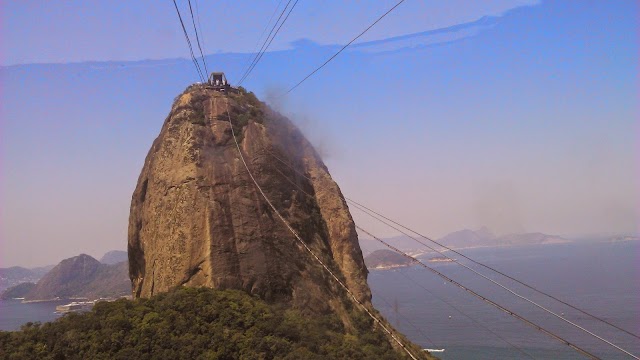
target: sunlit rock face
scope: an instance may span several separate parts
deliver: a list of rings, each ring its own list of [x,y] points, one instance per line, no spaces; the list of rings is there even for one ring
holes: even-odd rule
[[[274,206],[299,234],[306,244],[347,286],[360,301],[369,303],[371,295],[366,280],[367,274],[352,218],[340,190],[315,150],[292,123],[257,100],[251,93],[240,92],[227,95],[199,85],[189,88],[177,98],[147,156],[132,199],[129,223],[128,250],[133,296],[148,297],[180,285],[242,289],[269,301],[277,301],[314,311],[335,311],[342,314],[349,305],[346,294],[324,268],[293,236],[263,198],[242,162],[232,135],[230,119],[242,152],[255,179]]]

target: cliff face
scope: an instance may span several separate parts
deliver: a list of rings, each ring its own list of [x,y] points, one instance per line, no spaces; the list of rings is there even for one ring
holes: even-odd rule
[[[369,303],[371,295],[366,280],[367,274],[354,225],[342,194],[314,149],[295,126],[282,116],[268,109],[251,94],[242,93],[225,95],[199,86],[192,86],[177,98],[148,154],[132,198],[128,243],[130,273],[134,297],[148,297],[180,285],[241,289],[269,300],[289,302],[294,306],[320,311],[343,308],[342,291],[331,277],[292,235],[264,200],[241,161],[231,133],[230,117],[242,152],[256,180],[272,203],[319,258],[326,263],[362,302]]]

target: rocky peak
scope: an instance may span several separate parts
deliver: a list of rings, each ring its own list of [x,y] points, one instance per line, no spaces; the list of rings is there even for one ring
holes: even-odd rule
[[[101,265],[99,261],[86,254],[82,254],[77,256],[63,260],[43,277],[37,284],[25,297],[28,299],[36,299],[40,300],[58,297],[63,298],[76,295],[77,288],[82,287],[92,279],[94,275]]]
[[[344,293],[318,263],[291,234],[261,196],[240,159],[231,131],[232,125],[241,150],[256,180],[275,207],[300,235],[307,245],[349,288],[362,302],[369,303],[371,295],[366,280],[367,275],[353,222],[342,194],[315,150],[291,122],[256,99],[254,95],[243,91],[226,95],[202,86],[191,86],[177,98],[147,156],[132,198],[129,226],[128,248],[130,272],[134,297],[147,297],[180,285],[241,289],[271,301],[280,301],[315,311],[331,310],[344,312],[347,303],[344,299]]]

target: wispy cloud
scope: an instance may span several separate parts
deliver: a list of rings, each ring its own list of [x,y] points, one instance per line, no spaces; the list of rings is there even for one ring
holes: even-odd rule
[[[351,47],[352,51],[358,51],[372,53],[378,53],[409,49],[415,49],[457,41],[475,36],[482,31],[494,27],[497,21],[498,17],[484,17],[479,20],[464,24],[457,25],[445,28],[395,37],[358,44]]]
[[[109,0],[74,3],[58,0],[24,2],[8,2],[3,5],[3,19],[0,23],[4,47],[0,61],[1,65],[40,63],[62,63],[96,61],[132,61],[188,57],[188,51],[174,8],[168,3],[145,0],[130,2],[116,2]],[[418,34],[429,35],[431,39],[425,43],[448,41],[436,39],[456,36],[451,33],[438,34],[437,31],[476,21],[484,17],[501,16],[513,9],[540,4],[538,0],[437,0],[433,1],[406,1],[362,38],[361,42],[370,42]],[[271,46],[272,51],[292,49],[295,39],[306,38],[322,45],[343,44],[391,7],[397,0],[383,0],[367,2],[348,2],[335,0],[300,2]],[[273,13],[275,2],[222,0],[200,3],[201,35],[206,41],[205,51],[210,54],[251,52],[265,27],[269,14]],[[457,31],[457,36],[467,36],[471,29]],[[189,9],[183,9],[186,15]],[[413,41],[422,41],[414,37]]]

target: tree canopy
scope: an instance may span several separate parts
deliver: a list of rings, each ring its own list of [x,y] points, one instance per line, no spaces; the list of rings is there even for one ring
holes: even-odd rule
[[[27,323],[17,332],[0,332],[0,358],[8,359],[210,359],[401,359],[403,355],[393,349],[381,331],[375,328],[370,318],[355,312],[351,316],[355,329],[346,329],[336,315],[308,315],[277,304],[270,304],[240,291],[202,288],[179,288],[171,292],[157,295],[150,299],[124,300],[97,303],[90,312],[68,314],[51,323]]]

